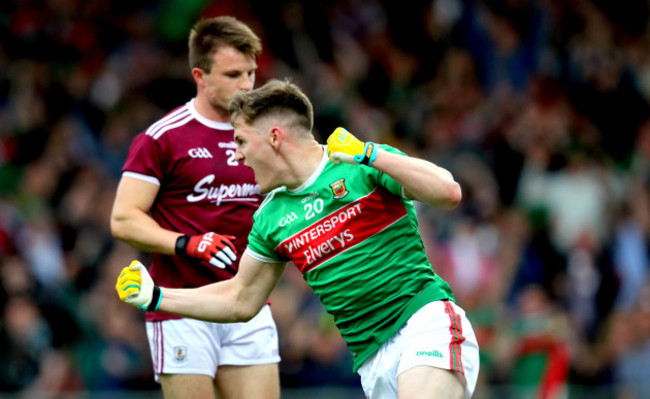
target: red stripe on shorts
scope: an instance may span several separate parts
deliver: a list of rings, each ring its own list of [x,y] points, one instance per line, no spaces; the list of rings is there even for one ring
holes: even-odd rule
[[[449,330],[451,335],[451,340],[449,345],[450,357],[450,369],[460,372],[464,375],[464,370],[462,362],[461,345],[465,340],[465,338],[462,334],[462,324],[460,315],[456,313],[451,301],[444,301],[445,305],[445,312],[449,315],[450,321],[450,326]]]
[[[164,338],[162,321],[158,321],[159,335],[159,374],[163,374],[164,362]]]
[[[158,322],[154,321],[152,324],[153,333],[152,348],[154,372],[156,374],[158,374],[158,330],[157,332],[158,326]]]
[[[164,354],[163,346],[162,331],[162,321],[153,321],[153,358],[154,374],[162,374]]]

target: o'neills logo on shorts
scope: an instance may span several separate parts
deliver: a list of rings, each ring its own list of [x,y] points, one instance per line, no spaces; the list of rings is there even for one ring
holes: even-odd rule
[[[430,357],[443,358],[443,357],[442,353],[437,350],[433,350],[429,351],[418,351],[416,354],[416,356],[423,356]]]
[[[211,184],[215,178],[214,173],[206,176],[195,185],[193,193],[187,196],[188,202],[197,202],[207,199],[219,206],[222,202],[235,201],[253,201],[257,203],[260,190],[258,185],[246,183],[242,184],[236,184],[213,186]]]

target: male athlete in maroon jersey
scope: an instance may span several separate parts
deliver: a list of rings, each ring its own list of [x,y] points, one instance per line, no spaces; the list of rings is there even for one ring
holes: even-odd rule
[[[235,160],[236,145],[229,117],[228,102],[237,91],[253,89],[261,41],[248,26],[230,16],[199,21],[192,29],[189,42],[189,59],[197,89],[196,97],[168,114],[134,138],[124,166],[111,217],[111,230],[115,237],[152,254],[151,275],[157,284],[176,287],[196,287],[231,278],[236,273],[239,257],[245,250],[254,212],[260,205],[262,198],[252,170]],[[252,398],[279,399],[278,345],[277,332],[268,304],[253,319],[245,323],[219,324],[177,317],[158,312],[147,312],[146,323],[156,380],[160,382],[166,399],[203,398],[242,399]]]
[[[252,224],[252,217],[263,198],[255,181],[253,170],[234,160],[236,145],[233,138],[233,127],[228,123],[218,123],[203,117],[196,111],[193,100],[167,115],[135,138],[123,169],[123,176],[149,182],[160,186],[164,185],[151,209],[151,215],[163,229],[181,232],[191,236],[213,231],[236,237],[232,241],[238,253],[243,253]],[[200,286],[232,277],[233,271],[214,266],[207,262],[193,258],[170,256],[152,253],[153,262],[150,272],[156,282],[179,288]],[[163,313],[147,313],[147,321],[162,320],[178,317]]]

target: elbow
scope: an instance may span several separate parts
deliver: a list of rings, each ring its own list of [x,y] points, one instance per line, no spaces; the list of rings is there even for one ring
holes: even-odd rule
[[[444,209],[452,209],[456,208],[462,199],[462,192],[461,188],[459,184],[455,182],[448,187],[447,194],[442,202],[440,207]]]
[[[237,306],[233,311],[232,317],[234,322],[248,322],[256,316],[260,309],[256,309],[251,306]]]
[[[110,231],[113,238],[119,239],[120,232],[119,223],[112,217],[111,216],[110,223]]]
[[[123,241],[127,240],[127,230],[129,230],[125,228],[125,223],[120,218],[115,215],[111,215],[110,222],[110,227],[111,235],[116,239]]]
[[[456,182],[454,186],[450,191],[451,191],[450,196],[450,203],[452,204],[452,208],[454,208],[461,202],[462,198],[462,191],[460,185]]]
[[[241,314],[236,318],[235,319],[236,322],[240,322],[244,323],[248,322],[253,319],[256,314],[257,313],[243,313],[245,314]]]
[[[258,314],[265,302],[259,303],[256,299],[251,296],[249,296],[247,291],[243,290],[238,292],[234,297],[232,302],[233,304],[231,316],[234,322],[247,322],[254,318]]]

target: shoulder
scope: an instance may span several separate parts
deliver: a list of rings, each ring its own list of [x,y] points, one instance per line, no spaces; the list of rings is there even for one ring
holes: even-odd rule
[[[269,193],[260,205],[260,206],[254,214],[254,218],[258,218],[260,214],[266,213],[272,210],[274,208],[271,206],[267,206],[273,201],[277,201],[282,195],[282,194],[286,192],[286,187],[281,187],[273,190]]]
[[[140,134],[153,140],[157,140],[166,135],[169,136],[168,133],[183,130],[195,117],[190,107],[190,103],[187,103],[171,111],[147,128],[147,129]]]

